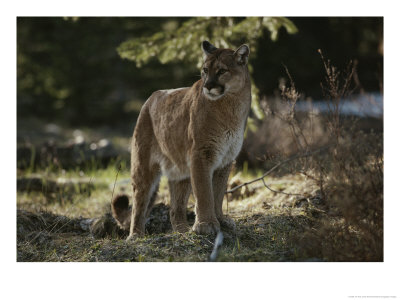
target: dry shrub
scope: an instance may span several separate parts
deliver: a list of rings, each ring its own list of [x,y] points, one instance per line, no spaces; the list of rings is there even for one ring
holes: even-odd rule
[[[313,225],[299,238],[300,248],[300,255],[304,257],[321,257],[329,261],[383,261],[383,174],[382,135],[359,133],[344,138],[340,144],[330,150],[330,170],[323,183],[325,193],[326,213],[313,221]]]
[[[327,126],[326,117],[312,109],[312,104],[309,100],[310,111],[298,113],[295,108],[297,102],[301,96],[296,89],[294,82],[287,68],[285,67],[289,80],[289,85],[285,79],[281,79],[279,85],[280,93],[280,97],[273,99],[262,99],[260,103],[265,113],[266,117],[258,124],[258,128],[255,132],[249,131],[244,144],[245,153],[250,165],[255,166],[259,165],[261,161],[267,161],[273,158],[290,156],[302,152],[307,152],[319,147],[326,145],[330,142],[331,138],[327,133]]]
[[[383,135],[371,132],[367,133],[354,130],[355,126],[344,127],[339,111],[340,107],[340,101],[352,92],[352,84],[355,71],[355,66],[351,61],[343,75],[323,57],[321,53],[326,73],[325,83],[321,84],[330,109],[327,120],[328,132],[333,144],[329,152],[329,158],[321,169],[325,170],[322,184],[327,206],[327,214],[316,221],[300,240],[302,254],[306,256],[318,256],[330,261],[383,261]]]
[[[259,131],[249,138],[259,142],[246,145],[249,152],[265,151],[261,145],[267,139],[267,151],[274,153],[268,157],[268,153],[263,157],[267,160],[274,156],[286,157],[294,153],[303,154],[319,148],[327,149],[309,157],[299,159],[291,168],[289,172],[299,172],[315,182],[320,188],[319,194],[322,198],[324,204],[323,213],[316,216],[310,215],[312,222],[310,227],[303,234],[296,237],[297,251],[300,260],[315,258],[331,261],[383,261],[383,135],[370,132],[357,131],[355,122],[344,123],[340,111],[341,101],[352,93],[356,87],[354,79],[356,72],[355,64],[350,62],[343,74],[328,61],[320,53],[326,74],[324,82],[321,86],[329,108],[329,113],[324,115],[305,114],[299,115],[294,108],[299,96],[288,70],[289,85],[282,83],[280,87],[282,101],[280,106],[275,106],[275,111],[266,108],[268,114]]]
[[[267,111],[267,117],[259,124],[258,129],[254,132],[248,131],[246,139],[244,143],[244,150],[246,154],[244,158],[248,161],[250,166],[260,166],[260,161],[264,161],[279,156],[289,156],[297,153],[307,147],[303,140],[309,141],[308,147],[313,147],[323,145],[329,143],[329,138],[326,134],[326,130],[324,127],[324,120],[322,116],[314,113],[296,113],[296,120],[298,127],[294,131],[293,127],[289,127],[286,120],[276,113]],[[275,103],[276,111],[285,111],[286,106],[281,103]],[[305,139],[301,138],[300,139],[294,136],[297,132],[301,132]],[[266,103],[265,99],[262,103]]]

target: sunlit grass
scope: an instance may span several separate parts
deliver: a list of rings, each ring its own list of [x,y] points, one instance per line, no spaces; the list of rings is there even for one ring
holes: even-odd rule
[[[155,261],[206,261],[214,243],[212,237],[204,237],[191,233],[184,234],[168,233],[145,236],[136,242],[135,255],[120,241],[107,239],[95,242],[84,242],[81,247],[77,243],[82,243],[86,238],[82,236],[77,239],[66,239],[61,236],[56,238],[55,248],[44,250],[38,246],[21,245],[22,250],[34,253],[36,259],[49,261],[70,260],[87,261],[94,260]],[[263,187],[258,187],[260,193],[267,198],[263,198],[256,194],[230,199],[228,204],[224,199],[224,212],[233,217],[238,226],[238,234],[226,233],[225,242],[220,254],[220,261],[256,261],[277,260],[276,250],[286,247],[284,242],[277,238],[281,226],[285,226],[285,219],[280,219],[288,213],[278,207],[269,210],[267,214],[263,205],[265,201],[271,194]],[[42,171],[46,177],[52,180],[60,178],[71,179],[92,179],[93,187],[92,191],[82,192],[78,191],[63,195],[59,193],[48,194],[38,191],[17,193],[17,208],[36,213],[47,212],[74,219],[85,218],[98,218],[108,211],[115,183],[115,193],[123,190],[130,195],[130,187],[129,172],[125,170],[118,171],[114,164],[102,169],[85,171],[73,170],[54,172]],[[162,176],[157,202],[169,203],[169,199],[167,179]],[[256,171],[242,176],[240,172],[235,177],[242,181],[253,178],[254,174],[261,174]],[[262,225],[261,214],[265,214],[266,218],[270,218],[267,225]],[[113,256],[102,257],[108,248],[112,249]],[[191,197],[188,210],[193,210],[195,200]],[[28,176],[21,171],[19,177]],[[40,171],[36,171],[35,175],[40,175]]]

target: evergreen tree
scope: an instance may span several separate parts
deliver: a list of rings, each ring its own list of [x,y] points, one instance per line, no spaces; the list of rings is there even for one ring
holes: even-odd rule
[[[143,36],[130,39],[122,43],[117,49],[119,54],[122,58],[134,61],[138,67],[149,62],[154,56],[163,64],[178,60],[195,63],[199,69],[202,63],[202,58],[200,46],[201,41],[208,40],[217,47],[228,48],[234,48],[243,43],[249,44],[251,52],[253,56],[257,54],[257,40],[263,36],[264,29],[269,31],[272,41],[277,39],[280,28],[285,28],[288,33],[297,33],[297,28],[289,19],[281,17],[247,17],[243,18],[231,17],[193,17],[183,22],[168,20],[162,30],[150,36]],[[258,90],[252,79],[252,109],[258,119],[262,119],[264,115],[259,105],[259,99]],[[251,73],[253,69],[250,60],[249,67]]]

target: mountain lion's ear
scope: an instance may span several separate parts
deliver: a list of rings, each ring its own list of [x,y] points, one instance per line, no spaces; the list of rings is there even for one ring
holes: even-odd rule
[[[241,65],[246,65],[248,60],[248,55],[249,57],[250,50],[248,45],[244,44],[245,45],[242,45],[236,50],[234,54],[236,62]]]
[[[204,55],[203,56],[204,60],[206,59],[208,55],[209,55],[216,50],[218,49],[213,45],[207,41],[203,41],[201,45],[201,47],[203,51]]]

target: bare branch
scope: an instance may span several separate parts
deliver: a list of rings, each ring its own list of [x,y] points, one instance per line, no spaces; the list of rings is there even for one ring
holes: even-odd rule
[[[264,181],[264,177],[265,177],[281,166],[289,162],[297,159],[311,156],[317,153],[327,149],[333,145],[327,145],[327,146],[316,149],[316,150],[292,156],[285,160],[281,162],[280,162],[273,167],[267,171],[261,176],[257,178],[237,186],[225,192],[226,193],[232,193],[241,188],[248,185],[261,180]]]
[[[115,187],[119,172],[120,172],[121,168],[121,164],[119,164],[119,167],[117,171],[115,179],[113,188],[112,192],[111,201],[112,202],[114,194]]]
[[[262,181],[265,187],[269,190],[276,193],[279,193],[291,196],[305,196],[302,194],[293,193],[289,193],[282,191],[278,191],[273,189],[266,184],[264,178],[261,178]]]

